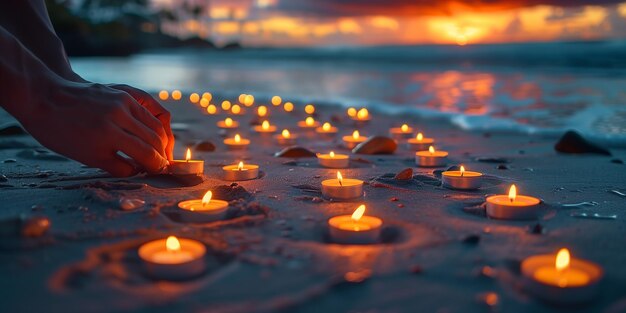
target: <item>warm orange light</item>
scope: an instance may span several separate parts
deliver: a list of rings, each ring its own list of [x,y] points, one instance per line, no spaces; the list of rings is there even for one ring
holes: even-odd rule
[[[207,101],[211,101],[212,99],[212,94],[208,92],[206,92],[202,94],[202,99],[206,99]]]
[[[281,104],[282,102],[282,98],[279,96],[273,96],[271,100],[271,103],[275,106],[277,106]]]
[[[407,124],[403,124],[401,127],[401,131],[404,132],[408,132],[409,128]]]
[[[311,104],[309,104],[305,106],[305,112],[308,114],[313,114],[315,111],[315,107]]]
[[[173,90],[171,96],[172,94],[172,99],[176,100],[180,100],[182,98],[182,94],[180,90]]]
[[[209,106],[210,102],[210,101],[204,98],[203,97],[200,101],[200,106],[205,108]]]
[[[324,123],[322,127],[323,131],[329,131],[331,127],[331,124],[327,122],[325,123]]]
[[[231,111],[234,114],[240,114],[241,112],[241,106],[240,106],[236,104],[232,106]]]
[[[354,222],[358,222],[361,219],[365,212],[366,207],[362,204],[354,211],[351,217],[351,218]]]
[[[202,205],[205,206],[209,204],[212,198],[212,190],[211,192],[210,190],[206,192],[202,199]]]
[[[192,93],[189,98],[190,102],[194,103],[198,103],[199,100],[200,102],[200,95],[197,93]]]
[[[423,139],[423,135],[422,133],[418,133],[416,137],[417,142],[418,141],[422,141]]]
[[[224,100],[221,104],[221,108],[225,111],[226,111],[230,110],[231,106],[231,102],[227,100]]]
[[[234,141],[237,143],[240,143],[241,141],[241,136],[238,134],[237,133],[234,137]]]
[[[292,112],[294,108],[294,105],[290,102],[286,102],[283,107],[286,112]]]
[[[233,120],[230,118],[226,118],[224,121],[225,126],[230,127],[233,125]]]
[[[245,100],[246,94],[240,94],[238,98],[239,103],[246,105],[245,104]]]
[[[435,152],[435,148],[433,146],[429,146],[429,150],[428,150],[430,154],[434,154]]]
[[[290,132],[286,129],[285,128],[282,132],[282,136],[285,138],[290,138]]]
[[[270,126],[270,123],[266,120],[267,121],[263,121],[261,126],[263,130],[268,130]]]
[[[305,124],[308,126],[310,126],[314,125],[315,120],[311,117],[307,117],[305,120]]]
[[[215,114],[217,112],[217,108],[216,106],[211,104],[206,107],[206,110],[208,114]],[[200,100],[202,101],[206,100],[204,99]]]
[[[460,168],[460,175],[463,176],[464,176],[465,170],[464,166],[461,165]]]
[[[159,93],[159,98],[162,100],[167,100],[169,98],[169,94],[168,91],[164,90],[161,90]]]
[[[191,159],[191,151],[189,147],[186,152],[186,161],[192,160]]]
[[[353,117],[355,117],[357,114],[357,110],[355,108],[351,107],[349,108],[348,108],[347,112],[348,116]]]
[[[366,119],[368,117],[369,113],[367,109],[365,108],[363,108],[358,111],[357,116],[358,119]]]
[[[241,160],[238,164],[237,168],[239,171],[243,170],[244,166],[244,164]]]
[[[563,248],[558,251],[555,261],[555,265],[556,269],[560,272],[567,269],[569,267],[570,261],[570,253],[568,249],[564,248]]]
[[[334,151],[330,151],[329,156],[331,157],[329,158],[334,158],[335,156],[335,155]]]
[[[263,117],[267,115],[268,110],[266,106],[259,106],[257,110],[257,113],[259,117]]]
[[[357,140],[358,139],[360,138],[360,134],[358,130],[355,130],[352,135],[353,139]]]
[[[343,183],[343,178],[340,172],[338,170],[337,174],[337,178],[340,185],[344,184]]]
[[[248,107],[253,105],[254,103],[254,96],[250,95],[246,95],[244,101],[244,105]]]
[[[174,236],[169,236],[166,241],[166,248],[168,252],[176,252],[180,251],[181,248],[179,240]]]
[[[510,187],[508,195],[510,201],[513,202],[515,201],[517,194],[516,187],[514,184]]]

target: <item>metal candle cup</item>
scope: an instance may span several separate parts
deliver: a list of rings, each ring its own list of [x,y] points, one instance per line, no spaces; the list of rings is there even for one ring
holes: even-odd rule
[[[205,271],[205,262],[204,257],[206,253],[206,247],[200,242],[195,240],[171,236],[166,239],[161,239],[148,242],[142,245],[138,250],[138,254],[148,275],[157,279],[174,280],[183,280],[190,279],[199,275]]]
[[[319,164],[324,167],[329,168],[344,168],[348,167],[349,163],[349,156],[344,154],[336,154],[332,151],[328,154],[318,154],[317,156]]]
[[[229,205],[227,201],[212,199],[212,194],[209,190],[202,199],[196,199],[181,201],[178,205],[179,210],[178,211],[180,218],[183,222],[196,223],[206,223],[224,219],[226,215]]]
[[[281,134],[275,135],[274,137],[279,145],[289,146],[292,145],[296,144],[296,141],[298,137],[297,134],[291,134],[287,129],[283,130]]]
[[[227,146],[229,150],[243,150],[247,149],[250,143],[250,140],[241,138],[239,134],[237,134],[233,137],[224,139],[223,143]]]
[[[379,242],[383,222],[382,219],[371,216],[364,216],[365,206],[361,204],[352,215],[342,215],[333,217],[328,220],[329,234],[332,241],[336,243],[347,244],[369,244]]]
[[[421,151],[428,150],[429,147],[433,145],[435,141],[433,138],[429,138],[423,137],[422,133],[418,133],[416,137],[407,139],[407,143],[409,148],[414,151]]]
[[[229,118],[226,119],[222,121],[218,121],[217,124],[218,128],[223,129],[229,130],[230,129],[235,129],[239,127],[239,123]]]
[[[430,145],[429,150],[425,151],[419,151],[415,153],[415,162],[417,166],[422,167],[441,167],[446,165],[447,161],[448,152],[444,151],[436,151]]]
[[[259,166],[252,164],[243,164],[243,162],[238,163],[240,164],[229,165],[222,167],[223,173],[223,179],[229,181],[237,181],[250,180],[258,178],[259,172]]]
[[[396,140],[399,140],[411,138],[413,133],[413,128],[412,128],[405,124],[404,124],[400,127],[390,128],[389,133],[390,137]]]
[[[515,185],[512,185],[509,191],[509,195],[495,195],[486,198],[486,212],[489,217],[497,219],[522,220],[530,220],[539,218],[542,214],[543,210],[540,205],[540,199],[528,196],[518,195],[517,194]]]
[[[359,132],[355,130],[352,135],[343,136],[342,139],[346,148],[351,149],[352,149],[362,142],[366,141],[368,137],[362,136],[361,136]]]
[[[338,132],[338,128],[333,126],[328,123],[324,123],[321,127],[317,127],[315,131],[319,134],[322,135],[333,136]]]
[[[362,196],[363,192],[363,181],[356,179],[344,179],[338,171],[337,174],[338,178],[325,180],[321,182],[322,188],[322,196],[328,199],[347,200],[358,198]]]
[[[204,160],[191,160],[191,152],[188,147],[186,154],[186,160],[170,160],[167,169],[167,173],[174,175],[202,175],[204,170]]]
[[[480,188],[481,185],[482,173],[470,171],[465,171],[462,166],[460,171],[446,171],[442,172],[442,185],[448,188],[462,190],[474,190]]]
[[[267,121],[264,121],[261,125],[257,125],[253,127],[253,130],[258,133],[261,134],[271,134],[276,132],[277,128],[275,125],[269,125],[271,124]]]
[[[307,117],[304,121],[299,121],[298,123],[298,127],[309,130],[312,129],[318,128],[320,124],[311,117]]]

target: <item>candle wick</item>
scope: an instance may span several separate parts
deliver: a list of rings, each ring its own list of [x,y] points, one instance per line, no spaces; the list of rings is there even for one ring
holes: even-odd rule
[[[343,181],[339,180],[338,181],[341,187],[342,186],[343,186],[342,182]]]
[[[464,176],[464,172],[461,172],[460,176],[463,177]]]

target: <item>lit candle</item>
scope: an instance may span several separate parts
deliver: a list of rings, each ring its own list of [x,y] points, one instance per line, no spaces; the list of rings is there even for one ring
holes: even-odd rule
[[[314,113],[315,112],[315,108],[314,105],[310,104],[307,104],[304,109],[305,109],[305,113],[309,114],[309,115]]]
[[[257,115],[260,117],[266,117],[268,114],[268,108],[265,106],[262,105],[257,108]]]
[[[253,127],[253,130],[258,133],[263,134],[270,134],[276,132],[277,127],[274,125],[272,125],[268,122],[270,121],[264,120],[261,125],[257,125]]]
[[[446,165],[447,161],[448,152],[444,151],[436,151],[433,146],[429,146],[428,151],[419,151],[415,153],[415,161],[417,166],[422,167],[440,167]]]
[[[182,98],[182,94],[180,90],[174,90],[171,95],[173,100],[176,100],[177,101],[181,99]]]
[[[255,100],[254,96],[247,94],[249,95],[245,95],[244,102],[243,104],[247,107],[249,107],[253,105]]]
[[[320,134],[330,135],[334,135],[338,132],[338,128],[331,125],[330,123],[326,122],[321,127],[317,127],[316,130],[317,133]]]
[[[221,108],[225,111],[231,110],[230,109],[232,105],[230,101],[226,100],[224,100],[221,104]]]
[[[284,129],[281,134],[275,136],[276,139],[279,145],[293,145],[296,143],[297,135],[295,134],[291,134],[288,129]]]
[[[304,121],[300,121],[299,120],[298,125],[300,128],[309,129],[313,129],[319,126],[319,122],[315,121],[314,118],[309,116]]]
[[[460,171],[446,171],[442,172],[442,185],[449,188],[453,189],[466,190],[472,190],[480,188],[481,184],[482,173],[471,171],[466,171],[464,166],[460,166]]]
[[[597,293],[600,282],[603,276],[603,271],[600,266],[592,262],[586,260],[571,258],[570,253],[568,249],[563,248],[559,250],[556,256],[552,254],[531,256],[523,261],[521,265],[521,271],[524,278],[524,286],[529,292],[542,299],[550,302],[559,303],[578,303],[591,300]]]
[[[344,179],[339,171],[336,179],[329,179],[322,181],[322,194],[325,198],[332,199],[343,200],[347,200],[361,197],[363,193],[363,181],[356,179]]]
[[[366,244],[375,243],[379,241],[383,222],[381,218],[370,216],[365,216],[365,205],[360,205],[353,213],[352,215],[342,215],[333,217],[328,220],[330,238],[333,242],[345,244]]]
[[[346,148],[351,149],[352,149],[358,145],[358,144],[367,140],[367,137],[363,136],[361,136],[358,130],[356,130],[351,134],[353,135],[343,136],[342,139]]]
[[[284,108],[285,112],[293,112],[294,108],[294,107],[293,103],[289,102],[287,102],[283,105],[283,110]]]
[[[231,113],[235,115],[243,114],[244,113],[243,110],[240,105],[239,105],[236,104],[231,107]]]
[[[402,139],[406,139],[412,137],[413,129],[406,124],[404,124],[400,127],[391,128],[389,131],[390,136],[394,139],[398,140]]]
[[[271,98],[271,102],[273,106],[279,106],[282,102],[282,98],[279,96],[274,96]]]
[[[183,201],[178,204],[178,211],[180,218],[183,222],[196,223],[205,223],[224,219],[228,209],[228,202],[221,200],[212,199],[212,191],[207,191],[202,199],[195,199]]]
[[[540,217],[543,210],[540,205],[540,199],[529,196],[517,195],[516,185],[511,185],[508,195],[495,195],[486,198],[486,212],[489,217],[499,219],[525,220],[532,219],[536,219]]]
[[[235,129],[239,127],[239,123],[231,118],[226,118],[226,119],[222,121],[218,121],[217,124],[218,128],[229,130],[227,129]]]
[[[168,100],[169,96],[169,92],[165,90],[161,90],[158,95],[159,95],[159,99],[162,100]]]
[[[434,144],[435,140],[432,138],[428,138],[424,137],[422,133],[418,133],[415,138],[408,138],[407,142],[410,148],[414,151],[420,151],[427,150],[430,146]]]
[[[348,108],[346,112],[349,117],[351,118],[355,118],[357,114],[357,110],[353,107],[349,107],[351,108]]]
[[[222,168],[223,172],[223,179],[229,181],[241,181],[255,179],[259,176],[259,166],[252,164],[245,164],[242,162],[237,163],[239,164],[225,166]]]
[[[327,154],[317,154],[318,161],[321,166],[328,168],[344,168],[348,167],[349,163],[349,156],[344,154],[336,154],[332,151]]]
[[[205,271],[205,264],[204,257],[206,253],[206,248],[204,244],[195,240],[183,238],[178,238],[174,236],[170,236],[166,239],[161,239],[148,242],[140,246],[138,250],[138,254],[142,261],[144,267],[148,274],[153,277],[158,279],[173,280],[181,280],[190,279],[199,275]]]
[[[199,102],[200,100],[200,95],[197,93],[192,93],[191,95],[190,93],[189,99],[191,103],[195,103],[194,104]]]
[[[185,160],[169,160],[168,173],[175,175],[202,175],[204,168],[204,160],[191,160],[191,150],[188,148],[186,152]]]
[[[350,116],[351,119],[358,122],[367,122],[371,120],[371,118],[369,114],[369,111],[365,108],[360,108],[362,109],[358,110],[354,116]]]
[[[229,150],[246,150],[249,145],[251,140],[242,138],[239,134],[235,134],[235,136],[231,138],[228,138],[224,139],[223,143],[227,146]]]

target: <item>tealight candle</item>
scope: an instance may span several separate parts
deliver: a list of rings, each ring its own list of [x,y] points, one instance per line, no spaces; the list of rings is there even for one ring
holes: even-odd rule
[[[205,270],[205,262],[204,257],[206,253],[206,249],[205,245],[198,241],[184,238],[178,238],[174,236],[170,236],[166,239],[161,239],[148,242],[140,246],[138,250],[138,254],[148,275],[158,279],[173,280],[182,280],[189,279],[201,275]]]
[[[313,129],[318,127],[319,126],[319,122],[315,121],[314,118],[309,116],[304,121],[300,121],[299,120],[298,125],[300,128],[309,129]]]
[[[516,185],[511,185],[508,195],[495,195],[486,198],[486,212],[489,217],[499,219],[526,220],[539,218],[543,210],[540,205],[540,199],[528,196],[521,195],[517,195]]]
[[[344,154],[336,154],[332,151],[328,154],[317,154],[318,161],[321,166],[328,168],[344,168],[348,167],[349,163],[349,156]]]
[[[239,164],[233,165],[227,165],[222,168],[223,172],[223,179],[230,181],[239,181],[255,179],[259,176],[259,166],[252,164],[245,164],[242,162],[237,163]]]
[[[563,248],[559,250],[556,256],[552,254],[531,256],[525,259],[521,265],[521,271],[524,278],[524,286],[527,291],[544,300],[550,302],[565,304],[578,303],[589,301],[596,295],[604,272],[600,266],[592,262],[586,260],[571,258],[570,253],[568,249]]]
[[[420,151],[427,150],[430,146],[434,144],[435,140],[432,138],[428,138],[424,137],[422,133],[418,133],[415,138],[408,138],[407,142],[410,148],[414,151]]]
[[[281,134],[275,136],[276,139],[279,145],[294,145],[296,142],[297,136],[296,134],[292,134],[286,129],[284,129]]]
[[[460,171],[446,171],[442,172],[442,185],[449,188],[453,189],[466,190],[472,190],[480,188],[481,184],[482,173],[471,171],[466,171],[464,166],[460,166]]]
[[[250,143],[249,139],[240,138],[242,137],[238,134],[234,134],[236,135],[232,138],[228,138],[224,139],[224,143],[228,148],[230,150],[242,150],[247,149]]]
[[[406,124],[404,124],[400,127],[391,128],[389,131],[390,136],[394,139],[406,139],[412,137],[413,129]]]
[[[178,211],[181,221],[193,223],[205,223],[223,219],[226,215],[228,208],[228,202],[221,200],[212,199],[212,191],[207,191],[202,199],[195,199],[183,201],[178,204]]]
[[[169,160],[168,171],[169,174],[178,175],[202,175],[204,170],[204,160],[191,160],[191,149],[187,148],[185,160]]]
[[[358,130],[356,130],[351,134],[353,135],[343,136],[343,139],[342,137],[345,146],[349,149],[352,149],[362,142],[366,141],[368,137],[362,136],[361,136]]]
[[[347,200],[361,197],[363,193],[363,181],[356,179],[344,179],[339,171],[336,179],[330,179],[322,181],[322,193],[323,197],[330,199]]]
[[[342,215],[333,217],[328,220],[330,238],[333,242],[345,244],[366,244],[375,243],[379,241],[383,222],[381,218],[370,216],[365,216],[365,205],[360,205],[353,213],[352,215]]]
[[[268,108],[265,106],[262,105],[257,108],[257,115],[260,117],[264,117],[268,115]]]
[[[237,129],[235,128],[239,127],[239,123],[230,118],[226,118],[226,119],[222,121],[218,121],[217,124],[218,128],[223,129]]]
[[[263,134],[270,134],[276,132],[277,127],[274,125],[272,125],[268,122],[270,121],[264,120],[261,125],[257,125],[253,127],[253,130],[258,133]]]
[[[330,123],[326,122],[321,127],[317,127],[315,131],[319,134],[330,135],[334,135],[338,132],[338,128],[331,125]]]
[[[428,151],[419,151],[415,153],[415,161],[417,166],[422,167],[438,167],[445,166],[447,161],[448,152],[444,151],[436,151],[433,146],[430,146]]]
[[[369,114],[369,111],[365,108],[360,108],[362,109],[358,110],[354,116],[350,116],[351,119],[355,121],[363,123],[368,122],[372,119],[371,118]]]

